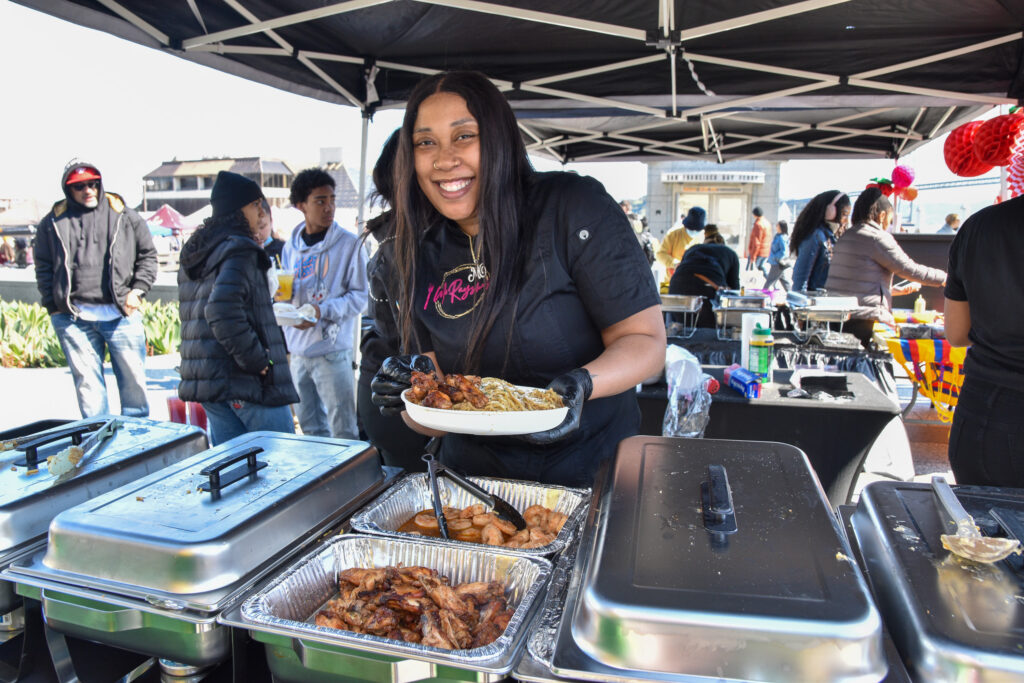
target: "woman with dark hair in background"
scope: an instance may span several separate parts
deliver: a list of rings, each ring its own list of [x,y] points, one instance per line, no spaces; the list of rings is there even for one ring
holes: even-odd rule
[[[363,320],[365,328],[360,343],[360,363],[357,392],[357,408],[359,423],[369,442],[376,447],[387,465],[401,467],[410,472],[425,471],[425,464],[421,459],[428,438],[410,429],[399,415],[384,415],[371,401],[371,382],[385,358],[399,353],[400,343],[397,322],[398,310],[395,295],[400,289],[395,279],[392,262],[395,234],[393,169],[401,130],[397,128],[387,140],[373,169],[372,176],[375,188],[370,200],[377,199],[387,210],[367,222],[363,240],[372,237],[377,243],[377,250],[368,262],[369,296],[367,313]]]
[[[860,307],[842,329],[853,334],[865,345],[869,346],[875,321],[894,322],[891,310],[892,297],[916,291],[919,287],[914,285],[903,288],[893,288],[893,275],[918,283],[935,286],[944,285],[946,275],[943,271],[916,263],[906,254],[887,230],[894,216],[893,206],[878,188],[867,188],[859,195],[853,209],[852,226],[835,246],[827,284],[828,293],[838,296],[856,296]]]
[[[849,198],[843,191],[831,190],[819,194],[812,199],[799,214],[790,237],[790,253],[797,255],[793,270],[793,281],[792,286],[795,291],[804,292],[823,288],[827,280],[833,247],[848,221],[851,203]]]
[[[220,171],[211,192],[212,214],[186,243],[181,252],[178,280],[182,344],[178,395],[182,400],[200,402],[208,417],[211,446],[248,432],[261,430],[294,433],[294,425],[289,405],[298,401],[287,362],[283,335],[275,320],[266,275],[271,260],[254,238],[263,217],[262,191],[255,182],[238,174]]]
[[[429,77],[415,87],[408,100],[395,167],[396,263],[399,321],[403,352],[427,355],[387,358],[373,381],[373,401],[387,411],[402,411],[401,393],[413,368],[470,374],[498,377],[519,385],[551,387],[570,410],[564,422],[551,430],[515,437],[490,437],[449,434],[442,440],[441,461],[469,473],[571,485],[589,485],[599,462],[614,455],[619,441],[638,432],[640,415],[634,387],[663,368],[666,343],[665,328],[654,278],[625,214],[597,181],[565,172],[539,173],[532,171],[513,112],[504,97],[484,75],[473,72],[448,72]]]

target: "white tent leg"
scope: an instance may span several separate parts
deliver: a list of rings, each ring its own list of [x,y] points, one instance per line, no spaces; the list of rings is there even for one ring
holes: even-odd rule
[[[358,187],[358,200],[357,221],[358,231],[361,233],[364,229],[364,213],[365,209],[367,162],[368,127],[370,118],[370,114],[364,110],[362,116],[361,142],[360,157],[360,169]]]

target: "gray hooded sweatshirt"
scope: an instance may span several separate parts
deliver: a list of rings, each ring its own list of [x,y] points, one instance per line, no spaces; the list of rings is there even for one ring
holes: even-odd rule
[[[288,349],[291,354],[306,357],[316,357],[339,351],[352,350],[354,345],[355,326],[360,313],[366,308],[368,294],[367,257],[364,246],[355,235],[345,230],[336,222],[332,223],[323,240],[311,246],[307,245],[301,236],[306,225],[303,221],[293,231],[282,252],[282,269],[294,275],[292,303],[297,307],[310,303],[318,304],[322,316],[314,327],[303,330],[292,327],[284,327]]]

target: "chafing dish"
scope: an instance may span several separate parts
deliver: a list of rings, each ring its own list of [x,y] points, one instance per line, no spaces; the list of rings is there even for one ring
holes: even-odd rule
[[[738,339],[741,333],[743,315],[750,313],[767,315],[771,321],[775,309],[769,306],[759,307],[723,307],[718,303],[713,303],[712,308],[714,314],[716,326],[716,336],[721,340]]]
[[[1020,651],[1024,636],[1024,607],[1020,596],[1024,593],[1023,560],[1015,556],[989,566],[958,559],[941,546],[940,535],[953,532],[929,484],[879,481],[862,490],[851,524],[869,580],[888,629],[916,681],[1024,681],[1024,657]],[[1004,488],[955,486],[956,496],[986,535],[1017,537],[1024,541],[1024,490]]]
[[[668,312],[691,313],[699,312],[705,297],[693,295],[683,295],[661,294],[662,310]]]
[[[123,424],[99,448],[68,472],[56,477],[49,472],[47,459],[86,439],[113,416],[101,416],[81,421],[43,421],[4,433],[2,440],[12,448],[0,453],[0,569],[37,552],[45,546],[47,530],[53,518],[63,511],[86,501],[104,491],[114,489],[202,451],[207,445],[206,434],[197,427],[129,417],[116,417]],[[5,614],[20,603],[11,583],[0,581],[0,614]]]
[[[671,681],[720,680],[775,681],[870,681],[885,676],[880,619],[869,597],[867,587],[803,453],[788,444],[634,437],[622,442],[605,487],[592,501],[593,524],[588,524],[574,568],[548,666],[541,652],[516,670],[530,680]]]
[[[245,596],[269,572],[352,513],[387,483],[377,452],[364,443],[254,431],[94,498],[55,517],[50,527],[47,551],[11,565],[3,575],[15,583],[18,594],[40,600],[48,625],[58,632],[199,667],[215,664],[230,654],[230,631],[216,622],[216,615]]]
[[[590,493],[588,489],[577,489],[531,482],[477,477],[470,477],[471,481],[508,502],[520,512],[532,505],[539,504],[567,515],[567,520],[553,542],[539,548],[524,549],[510,548],[500,550],[515,554],[549,556],[563,549],[572,537],[586,508]],[[479,547],[480,544],[415,535],[397,531],[400,526],[418,512],[431,508],[431,494],[426,474],[419,473],[408,476],[355,515],[351,521],[352,528],[360,532],[415,540],[427,543],[457,544],[461,546]],[[467,491],[440,477],[438,483],[444,505],[462,508],[480,502]]]
[[[686,338],[692,337],[695,333],[697,328],[697,319],[706,297],[694,295],[683,295],[661,294],[662,311],[666,314],[666,325],[670,328],[669,332],[670,336],[678,336]],[[675,322],[671,320],[669,313],[674,314]]]
[[[357,680],[384,682],[442,680],[486,681],[499,680],[511,669],[525,644],[526,626],[544,591],[552,565],[543,558],[514,555],[497,548],[442,545],[371,536],[349,535],[332,539],[270,582],[264,589],[221,617],[222,623],[249,630],[253,638],[266,644],[267,660],[276,680],[295,682]],[[514,614],[502,637],[487,646],[466,650],[447,650],[318,626],[311,619],[327,600],[338,594],[337,572],[349,567],[378,567],[398,564],[427,566],[449,577],[453,585],[462,582],[497,580],[507,584],[509,605],[514,607]]]
[[[723,290],[719,292],[717,299],[718,306],[722,308],[733,309],[760,309],[770,307],[770,297],[762,293],[752,294],[745,294],[731,290]]]
[[[792,312],[794,319],[798,324],[794,326],[794,337],[801,342],[805,342],[817,331],[827,329],[828,323],[845,323],[860,306],[856,297],[829,296],[824,294],[805,295],[797,292],[789,292],[787,296],[787,302]]]

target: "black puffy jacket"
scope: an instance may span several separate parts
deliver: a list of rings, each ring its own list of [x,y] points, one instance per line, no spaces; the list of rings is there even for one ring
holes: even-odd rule
[[[179,397],[185,401],[214,402],[240,400],[268,406],[288,405],[299,401],[288,368],[283,334],[275,321],[266,275],[270,262],[262,248],[249,236],[247,226],[229,221],[210,224],[196,231],[182,250],[178,278],[182,340],[181,349],[181,381],[178,388]],[[259,373],[269,365],[266,376]]]

